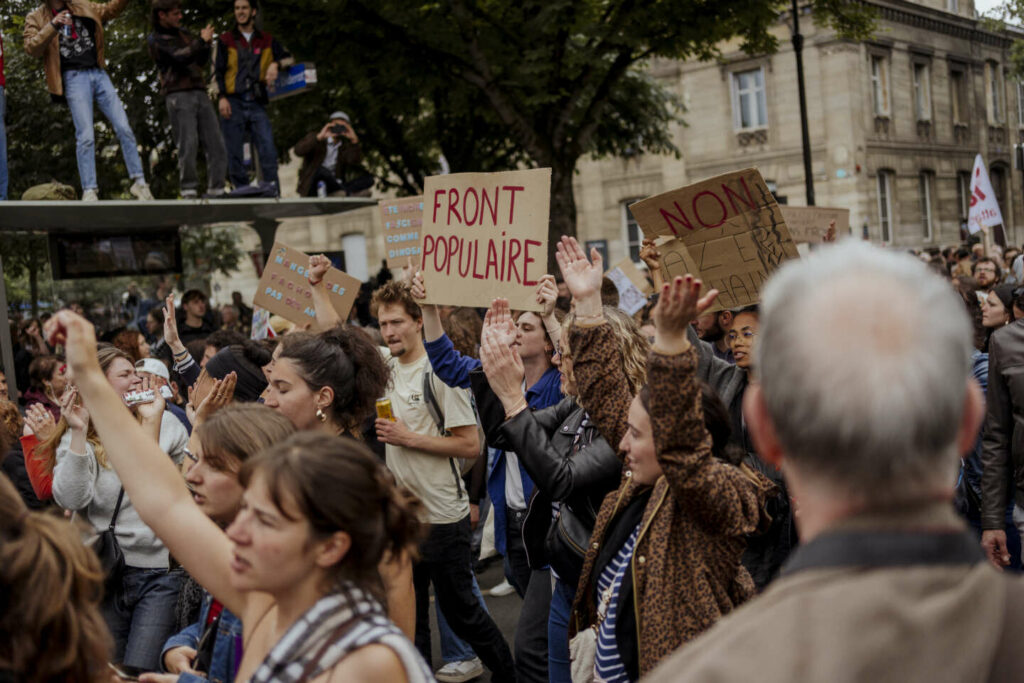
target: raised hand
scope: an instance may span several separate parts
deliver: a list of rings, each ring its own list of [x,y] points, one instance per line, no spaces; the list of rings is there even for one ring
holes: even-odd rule
[[[522,386],[525,374],[523,363],[516,350],[498,341],[494,336],[484,339],[480,349],[480,358],[483,369],[492,390],[502,403],[507,413],[525,402]]]
[[[160,422],[166,405],[166,401],[151,377],[145,375],[142,379],[140,391],[148,391],[152,390],[154,393],[154,398],[151,402],[140,403],[135,406],[138,413],[144,422]]]
[[[312,287],[320,284],[331,265],[330,260],[322,253],[317,255],[310,255],[309,260],[307,274],[307,280]]]
[[[426,292],[421,270],[413,272],[410,264],[409,266],[403,267],[403,280],[407,272],[406,269],[409,268],[408,272],[410,287],[410,293],[413,299],[422,302],[426,297]]]
[[[702,282],[691,275],[684,277],[677,277],[663,286],[658,302],[651,314],[656,329],[655,336],[655,344],[659,349],[676,353],[689,348],[686,333],[688,325],[712,305],[719,292],[713,289],[701,298]]]
[[[639,254],[640,257],[652,272],[660,270],[660,260],[661,256],[660,251],[654,241],[649,238],[643,238],[641,248]]]
[[[167,297],[163,311],[164,315],[164,339],[173,352],[177,353],[180,350],[176,347],[184,348],[179,335],[176,320],[174,294]]]
[[[202,402],[196,407],[194,425],[201,424],[206,421],[217,411],[233,401],[233,396],[237,381],[237,372],[230,372],[221,380],[215,380],[214,385]]]
[[[541,318],[546,318],[553,314],[555,307],[558,294],[557,285],[554,276],[548,274],[543,276],[540,281],[536,293],[536,301],[543,306],[541,314]]]
[[[56,427],[54,419],[49,410],[37,403],[30,406],[26,409],[25,425],[29,428],[30,432],[36,436],[40,442],[46,441],[53,433]],[[64,398],[75,389],[69,386],[64,392],[60,399],[61,404],[63,407]]]
[[[66,391],[61,398],[61,410],[62,416],[71,430],[83,433],[87,431],[90,418],[88,411],[80,402],[77,389],[73,388],[69,391]]]
[[[47,338],[64,345],[68,380],[73,383],[78,375],[93,372],[102,374],[97,358],[97,341],[93,325],[80,316],[69,310],[61,310],[47,321],[45,328]]]
[[[515,342],[517,330],[512,318],[508,300],[503,298],[499,298],[494,300],[485,315],[481,336],[481,343],[490,338],[507,347],[511,346]]]
[[[589,261],[576,238],[563,236],[557,245],[556,260],[561,270],[564,281],[575,299],[582,300],[595,294],[599,296],[603,277],[603,261],[598,250],[592,247]]]

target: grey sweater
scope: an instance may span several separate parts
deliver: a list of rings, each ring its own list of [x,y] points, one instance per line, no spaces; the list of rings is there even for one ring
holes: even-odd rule
[[[69,429],[63,436],[57,448],[52,490],[54,499],[63,508],[77,511],[98,533],[108,527],[116,505],[121,483],[115,471],[98,463],[91,443],[87,443],[85,454],[72,453],[70,446],[71,434]],[[168,552],[152,530],[143,523],[126,492],[116,522],[115,532],[127,566],[141,568],[167,568],[169,563]],[[181,463],[188,440],[188,435],[183,425],[171,412],[165,411],[162,417],[159,444],[177,465]]]

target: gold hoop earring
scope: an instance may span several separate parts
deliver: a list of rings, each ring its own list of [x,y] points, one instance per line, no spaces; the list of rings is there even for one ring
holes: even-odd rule
[[[327,415],[323,412],[322,408],[318,407],[316,413],[317,418],[323,423],[327,421]]]

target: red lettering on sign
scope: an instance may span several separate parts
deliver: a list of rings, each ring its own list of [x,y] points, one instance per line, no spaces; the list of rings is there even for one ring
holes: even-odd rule
[[[454,188],[450,188],[448,192],[448,209],[447,224],[451,226],[451,217],[454,212],[457,220],[460,224],[463,218],[459,215],[457,207],[459,196],[458,190]]]
[[[522,246],[519,240],[515,238],[511,238],[509,241],[508,275],[509,281],[513,281],[513,273],[515,273],[515,281],[517,282],[521,281],[516,264],[516,260],[520,255],[522,251]]]
[[[496,185],[494,189],[494,200],[492,204],[486,188],[481,188],[481,215],[480,219],[482,224],[484,218],[483,214],[489,209],[490,211],[492,224],[496,226],[498,218],[498,201],[499,189]]]
[[[522,284],[528,286],[537,286],[537,280],[530,280],[526,279],[529,267],[529,264],[535,261],[535,259],[531,258],[529,254],[530,245],[541,246],[541,242],[534,240],[525,240],[524,267],[524,271],[523,275],[524,279]]]
[[[746,182],[746,178],[742,177],[739,180],[747,197],[746,201],[738,195],[730,188],[724,184],[721,186],[732,207],[734,214],[738,214],[742,211],[737,207],[735,199],[738,200],[749,209],[753,210],[757,210],[757,205],[752,196],[749,188]]]
[[[479,197],[475,188],[470,187],[465,190],[462,203],[463,215],[466,226],[471,226],[475,224],[479,213],[480,205]],[[472,215],[467,207],[467,201],[471,195],[474,202]],[[480,216],[482,224],[482,215],[481,218]]]
[[[689,230],[694,230],[694,227],[685,214],[684,210],[680,207],[679,203],[674,201],[673,204],[678,214],[678,216],[671,213],[664,208],[660,208],[660,213],[665,220],[667,226],[674,235],[679,235],[679,233],[673,225],[673,220]]]
[[[437,221],[437,212],[441,205],[440,197],[446,193],[446,191],[442,189],[443,190],[436,190],[434,194],[433,222],[436,223]]]
[[[507,190],[511,192],[510,204],[509,219],[509,224],[512,224],[514,221],[514,212],[515,194],[517,191],[521,191],[525,189],[523,186],[503,186],[502,189]]]
[[[699,222],[706,228],[713,228],[721,226],[726,220],[728,213],[725,205],[719,197],[711,191],[706,190],[700,192],[695,195],[692,201],[693,211]],[[711,197],[718,203],[722,213],[721,217],[717,223],[709,223],[702,217],[698,207],[698,200],[705,195]]]
[[[459,253],[461,245],[461,240],[454,235],[449,237],[448,242],[448,249],[449,257],[447,260],[446,274],[450,275],[452,263],[455,259],[455,255]]]
[[[485,279],[492,279],[490,274],[492,266],[495,272],[494,275],[496,278],[499,274],[499,269],[497,251],[493,239],[489,239],[488,241],[485,270]]]

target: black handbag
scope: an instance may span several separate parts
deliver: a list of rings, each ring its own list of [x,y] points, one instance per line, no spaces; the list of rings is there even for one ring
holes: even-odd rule
[[[116,522],[122,503],[124,492],[123,486],[120,491],[112,518],[107,529],[99,533],[92,546],[100,562],[101,567],[105,575],[105,595],[111,595],[120,583],[125,565],[124,556],[115,533]]]
[[[546,541],[546,549],[550,564],[561,579],[572,586],[578,583],[587,549],[593,529],[576,515],[568,504],[563,503],[560,507],[557,519],[551,524]]]

